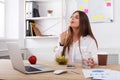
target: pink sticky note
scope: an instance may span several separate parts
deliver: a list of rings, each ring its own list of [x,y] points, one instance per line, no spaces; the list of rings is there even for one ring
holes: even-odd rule
[[[111,5],[111,2],[107,2],[106,5],[108,7],[112,6]]]
[[[84,11],[87,15],[88,12],[88,9],[84,9]]]

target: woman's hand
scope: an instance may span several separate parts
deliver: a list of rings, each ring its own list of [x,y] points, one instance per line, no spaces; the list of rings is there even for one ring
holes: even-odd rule
[[[94,59],[92,58],[87,59],[89,60],[83,59],[82,60],[83,64],[90,66],[92,68],[93,68],[95,64],[94,63]]]
[[[94,60],[95,59],[91,58],[88,60],[88,67],[89,65],[92,69],[93,68],[95,64],[94,65]]]
[[[60,36],[60,42],[63,46],[66,40],[67,35],[67,31],[63,32]]]

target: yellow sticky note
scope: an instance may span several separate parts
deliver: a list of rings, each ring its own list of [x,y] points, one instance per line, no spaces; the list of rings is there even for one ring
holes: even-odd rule
[[[94,20],[98,20],[98,15],[94,15],[93,18]]]
[[[106,2],[110,1],[112,0],[103,0]]]
[[[103,0],[106,2],[108,0]]]
[[[88,0],[84,0],[85,3],[88,3],[90,1]]]
[[[99,15],[99,19],[101,20],[104,20],[104,15]]]
[[[84,10],[84,7],[82,6],[81,5],[79,9],[82,11]]]

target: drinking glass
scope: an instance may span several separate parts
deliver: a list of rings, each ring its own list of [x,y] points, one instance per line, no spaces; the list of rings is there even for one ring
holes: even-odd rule
[[[89,59],[93,58],[92,57],[91,52],[87,51],[82,51],[82,68],[91,68],[88,64]]]

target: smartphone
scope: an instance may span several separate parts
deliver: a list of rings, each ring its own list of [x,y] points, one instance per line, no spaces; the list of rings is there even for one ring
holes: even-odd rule
[[[67,69],[75,69],[76,68],[75,65],[68,64],[67,67]]]

